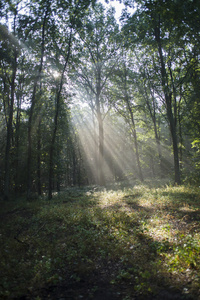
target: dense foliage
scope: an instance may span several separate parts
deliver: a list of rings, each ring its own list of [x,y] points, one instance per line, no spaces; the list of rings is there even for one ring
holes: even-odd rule
[[[84,1],[15,0],[1,2],[0,46],[0,164],[1,170],[0,177],[2,198],[8,199],[17,194],[26,194],[28,199],[47,192],[51,200],[54,191],[66,186],[93,183],[104,184],[112,181],[138,178],[142,181],[151,176],[170,176],[178,185],[184,180],[197,183],[200,169],[199,162],[200,140],[199,71],[199,42],[200,4],[195,1],[175,1],[143,0],[125,2],[120,24],[116,21],[114,8],[106,8],[100,3],[93,1]],[[129,14],[129,6],[135,7]]]

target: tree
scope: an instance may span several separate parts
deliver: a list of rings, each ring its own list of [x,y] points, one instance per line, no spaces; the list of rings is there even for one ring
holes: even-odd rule
[[[131,69],[131,52],[124,53],[123,50],[120,58],[118,67],[115,71],[112,79],[115,84],[113,90],[115,89],[115,93],[114,98],[112,101],[120,114],[124,117],[126,121],[130,126],[131,134],[133,137],[134,146],[138,171],[138,175],[141,181],[144,180],[142,172],[141,164],[139,147],[137,135],[136,124],[134,115],[137,107],[136,102],[134,98],[133,87],[133,69]]]
[[[1,40],[3,45],[1,52],[2,59],[1,68],[4,73],[3,75],[4,93],[4,107],[5,117],[7,128],[7,132],[5,154],[5,170],[4,177],[5,175],[4,184],[4,198],[8,201],[10,194],[10,169],[11,163],[10,165],[11,153],[11,144],[13,133],[13,116],[15,96],[16,77],[17,69],[17,60],[19,55],[20,47],[17,40],[15,39],[18,14],[18,7],[10,4],[9,6],[9,10],[13,17],[13,21],[12,26],[13,35],[12,37],[5,26],[1,25],[2,33]],[[5,93],[7,89],[8,95],[6,100],[5,98]],[[8,54],[7,51],[9,51],[9,56]]]
[[[114,13],[113,9],[109,10],[104,16],[104,9],[101,4],[97,4],[93,9],[91,9],[83,20],[83,29],[79,32],[82,42],[81,47],[83,55],[80,58],[77,74],[77,79],[81,87],[90,91],[88,94],[90,99],[94,99],[91,103],[91,107],[96,117],[98,125],[98,183],[103,186],[105,181],[103,169],[104,161],[104,132],[103,123],[104,115],[103,111],[106,106],[104,94],[109,79],[117,62],[117,52],[118,44],[117,46],[118,26],[114,18]]]
[[[90,4],[90,1],[86,1],[83,3],[80,1],[72,3],[66,4],[61,4],[61,6],[63,13],[67,13],[68,23],[64,25],[67,26],[66,35],[66,40],[64,40],[66,44],[64,49],[62,49],[60,58],[60,51],[57,47],[58,54],[56,54],[57,60],[56,65],[63,63],[60,72],[60,76],[58,77],[55,96],[55,106],[54,125],[51,142],[50,146],[49,163],[49,189],[48,198],[51,199],[52,197],[52,189],[53,167],[53,159],[55,147],[56,136],[58,128],[58,120],[61,106],[60,105],[62,97],[62,91],[65,79],[65,74],[69,61],[71,52],[72,44],[76,30],[80,25],[80,19],[84,16],[85,12]]]
[[[149,56],[148,52],[156,55],[154,62],[156,67],[155,69],[159,74],[159,80],[156,85],[160,87],[161,93],[161,97],[165,105],[166,113],[172,140],[174,161],[175,182],[179,184],[181,180],[180,175],[178,140],[178,133],[177,126],[179,99],[178,88],[182,84],[186,77],[188,65],[185,68],[183,63],[178,62],[178,58],[183,56],[184,51],[183,44],[185,31],[181,33],[178,27],[181,23],[181,27],[183,29],[181,22],[182,18],[181,13],[178,13],[178,22],[176,15],[177,4],[173,1],[164,2],[156,1],[138,1],[139,3],[137,11],[129,20],[124,29],[127,29],[130,34],[129,41],[132,37],[132,44],[133,42],[141,47],[146,47],[146,55]]]
[[[29,115],[28,128],[28,151],[27,170],[27,199],[29,199],[31,195],[32,185],[32,166],[31,168],[32,160],[32,131],[33,115],[36,104],[38,87],[40,83],[43,66],[45,51],[45,47],[47,24],[48,17],[50,16],[50,2],[46,0],[43,7],[43,3],[37,3],[39,4],[38,9],[40,11],[41,19],[40,23],[41,25],[41,46],[40,53],[39,64],[36,68],[36,74],[33,85],[33,89],[31,99],[31,103]],[[38,25],[38,19],[37,21],[37,27]]]

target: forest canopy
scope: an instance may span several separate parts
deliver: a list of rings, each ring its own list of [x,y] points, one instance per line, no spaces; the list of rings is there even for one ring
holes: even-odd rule
[[[113,182],[138,180],[143,181],[150,177],[168,177],[178,185],[183,181],[199,185],[200,171],[200,19],[200,1],[182,0],[134,0],[125,1],[120,21],[115,17],[115,10],[111,1],[105,6],[103,2],[92,0],[65,1],[59,0],[12,0],[8,1],[2,0],[0,4],[0,163],[0,194],[3,199],[10,199],[14,195],[26,195],[27,199],[47,193],[50,200],[55,192],[65,187],[97,184],[101,186]]]

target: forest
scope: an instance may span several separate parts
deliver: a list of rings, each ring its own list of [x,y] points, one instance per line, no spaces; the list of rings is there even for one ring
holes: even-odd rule
[[[0,167],[1,193],[4,200],[16,195],[26,194],[27,199],[47,193],[50,200],[54,192],[69,186],[96,184],[103,186],[105,183],[138,179],[142,181],[150,177],[170,177],[177,184],[187,181],[197,183],[200,174],[199,155],[200,146],[199,61],[199,4],[195,1],[184,1],[184,5],[177,1],[129,1],[123,10],[120,23],[115,18],[114,7],[104,8],[103,4],[90,1],[1,1],[1,32],[0,97],[1,148]],[[132,16],[128,11],[129,5],[135,8]]]
[[[0,162],[1,246],[0,265],[2,272],[0,276],[0,298],[5,299],[116,299],[126,300],[139,299],[199,299],[200,291],[200,242],[200,29],[200,2],[196,0],[123,0],[119,1],[71,0],[0,0]],[[121,7],[119,19],[116,12]]]

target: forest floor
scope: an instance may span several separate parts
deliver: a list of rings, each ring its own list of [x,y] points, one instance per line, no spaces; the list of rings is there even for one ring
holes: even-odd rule
[[[200,299],[200,187],[188,186],[175,186],[167,185],[160,181],[155,182],[147,181],[143,184],[136,183],[125,187],[119,184],[104,188],[95,187],[75,188],[70,188],[55,195],[51,203],[44,198],[29,202],[19,198],[8,202],[1,202],[0,226],[0,299],[68,300],[88,299],[101,300],[115,300],[154,299],[158,300],[171,299]]]

